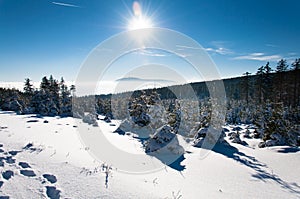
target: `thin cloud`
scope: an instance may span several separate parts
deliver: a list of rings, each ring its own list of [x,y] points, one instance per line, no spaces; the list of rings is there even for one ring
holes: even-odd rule
[[[215,43],[213,44],[218,46],[214,48],[211,47],[207,48],[193,47],[180,45],[176,45],[178,51],[179,50],[181,51],[186,50],[205,50],[205,51],[218,54],[223,55],[233,54],[233,51],[229,49],[222,46],[219,45],[221,45],[220,43],[216,44]],[[190,55],[186,55],[182,54],[183,56],[181,57],[186,57]]]
[[[176,45],[176,55],[180,57],[185,58],[191,56],[192,56],[196,53],[200,51],[198,50],[205,50],[204,48],[200,47],[185,46],[183,45]]]
[[[216,53],[222,55],[224,55],[233,54],[233,53],[230,49],[222,47],[217,47],[219,48],[206,48],[205,50],[208,52]]]
[[[257,53],[253,53],[246,55],[234,57],[233,60],[248,60],[265,61],[279,61],[277,60],[282,59],[282,56],[280,55],[265,55],[265,53],[261,53],[259,52]]]
[[[257,52],[259,53],[251,53],[250,55],[255,57],[264,56],[264,53]]]
[[[59,5],[59,6],[72,7],[80,8],[81,7],[73,4],[71,4],[60,2],[52,2],[52,4]]]
[[[224,46],[229,45],[230,45],[230,43],[226,41],[214,41],[210,42],[213,47],[211,47],[205,48],[206,51],[210,53],[223,55],[227,55],[234,54],[234,52],[230,49],[227,47]]]

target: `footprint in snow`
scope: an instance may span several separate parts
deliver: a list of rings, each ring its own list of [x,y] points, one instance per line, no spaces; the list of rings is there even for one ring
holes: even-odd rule
[[[2,181],[0,181],[0,188],[1,188],[4,182]]]
[[[35,177],[36,175],[33,170],[20,170],[20,173],[25,176],[30,177]]]
[[[13,156],[17,155],[19,152],[22,152],[20,151],[9,151],[8,153]]]
[[[46,192],[47,196],[51,199],[59,199],[60,197],[60,195],[61,191],[57,189],[55,188],[57,187],[51,186],[46,186]]]
[[[52,184],[57,182],[57,180],[56,176],[49,174],[43,174],[43,177],[47,179],[51,184],[52,182]]]
[[[26,150],[29,149],[34,145],[32,143],[28,143],[25,147],[22,148]]]
[[[6,163],[10,164],[14,164],[15,163],[15,159],[12,158],[12,156],[8,156],[5,158],[6,162]]]
[[[31,168],[29,164],[25,162],[19,162],[19,166],[20,166],[25,169],[26,168]]]
[[[9,170],[6,171],[2,173],[2,177],[7,180],[9,180],[13,175],[14,177],[14,175],[13,171]]]

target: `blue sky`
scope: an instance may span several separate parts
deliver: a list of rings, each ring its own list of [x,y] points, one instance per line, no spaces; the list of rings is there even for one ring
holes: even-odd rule
[[[52,74],[57,78],[64,76],[66,80],[71,81],[75,79],[81,65],[91,50],[104,40],[127,29],[128,21],[132,16],[131,8],[134,1],[118,0],[103,1],[97,0],[82,1],[68,0],[0,0],[0,81],[23,81],[27,76],[38,82],[43,76]],[[262,0],[245,0],[241,1],[233,0],[191,0],[187,1],[181,0],[155,0],[153,1],[139,1],[142,6],[143,13],[151,18],[156,27],[169,28],[183,33],[194,39],[205,48],[215,62],[222,77],[229,77],[238,76],[247,71],[255,73],[258,67],[269,61],[274,68],[279,58],[285,58],[290,62],[296,58],[300,57],[300,32],[299,21],[300,0],[280,0],[276,1]]]

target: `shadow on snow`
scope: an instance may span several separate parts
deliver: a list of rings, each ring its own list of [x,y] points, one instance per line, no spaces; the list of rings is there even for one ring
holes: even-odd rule
[[[300,186],[296,183],[290,183],[283,180],[277,175],[272,172],[268,171],[268,169],[267,165],[259,161],[254,157],[245,154],[245,153],[241,152],[236,148],[232,146],[228,143],[223,144],[216,144],[212,150],[213,151],[236,161],[243,165],[248,167],[252,169],[257,173],[253,174],[252,173],[252,177],[260,180],[264,182],[268,181],[269,180],[275,182],[281,186],[283,188],[288,190],[292,193],[294,193],[300,196]],[[296,149],[288,148],[282,150],[282,152],[285,153],[291,152],[295,152]]]

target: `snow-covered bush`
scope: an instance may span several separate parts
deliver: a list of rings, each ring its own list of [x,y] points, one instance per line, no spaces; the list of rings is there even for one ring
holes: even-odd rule
[[[83,122],[86,123],[87,123],[94,126],[98,126],[97,120],[97,116],[95,114],[89,113],[85,115],[82,119]]]
[[[23,107],[20,102],[16,99],[15,99],[11,101],[9,101],[7,107],[8,105],[8,110],[14,111],[18,114],[22,114],[23,112]]]

